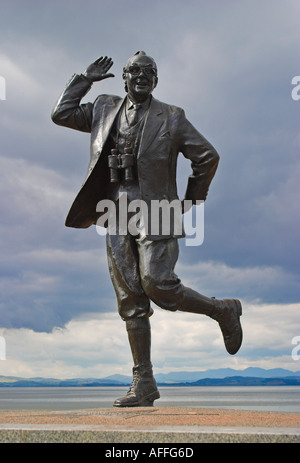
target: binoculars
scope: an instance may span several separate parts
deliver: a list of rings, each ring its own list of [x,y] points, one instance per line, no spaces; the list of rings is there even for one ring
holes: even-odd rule
[[[111,149],[111,155],[108,155],[108,165],[110,173],[110,182],[115,183],[119,182],[123,179],[129,181],[134,179],[134,174],[133,170],[134,164],[134,156],[131,151],[131,148],[125,148],[125,154],[118,153],[118,149],[114,148],[115,149]]]

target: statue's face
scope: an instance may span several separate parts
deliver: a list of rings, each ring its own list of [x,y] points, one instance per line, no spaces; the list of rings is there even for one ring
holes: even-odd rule
[[[123,78],[127,86],[128,95],[134,100],[139,101],[143,101],[151,94],[157,83],[157,73],[156,66],[153,60],[147,56],[143,55],[141,56],[137,56],[132,58],[127,62],[126,69],[123,75]]]

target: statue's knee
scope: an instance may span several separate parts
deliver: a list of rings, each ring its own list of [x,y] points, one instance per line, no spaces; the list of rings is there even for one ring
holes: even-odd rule
[[[146,278],[143,283],[143,288],[146,294],[155,304],[163,309],[173,311],[177,310],[178,306],[178,299],[174,291],[168,285],[164,285],[162,281],[157,281],[152,278]]]
[[[143,289],[147,296],[152,300],[153,300],[153,296],[158,293],[157,282],[152,277],[148,277],[148,276],[144,278],[142,282]]]

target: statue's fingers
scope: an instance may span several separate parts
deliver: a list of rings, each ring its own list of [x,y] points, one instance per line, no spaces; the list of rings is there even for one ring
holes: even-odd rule
[[[98,58],[94,61],[94,63],[93,64],[97,65],[98,64],[103,60],[103,56],[102,56]]]
[[[115,75],[111,73],[108,73],[103,76],[105,78],[115,77]]]
[[[106,64],[105,62],[104,69],[107,71],[112,67],[113,63],[113,62],[110,58],[110,62],[109,60]]]

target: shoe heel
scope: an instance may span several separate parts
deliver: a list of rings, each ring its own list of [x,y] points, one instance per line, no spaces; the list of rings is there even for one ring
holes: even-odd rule
[[[153,402],[155,401],[148,399],[144,399],[143,401],[139,403],[139,406],[147,407],[151,407],[153,406]]]
[[[154,392],[145,398],[141,401],[139,403],[140,406],[153,406],[154,399],[155,400],[160,398],[160,395],[158,391],[156,391]]]
[[[242,307],[241,302],[237,299],[233,300],[235,301],[237,307],[237,311],[239,316],[242,316]]]

